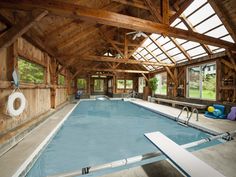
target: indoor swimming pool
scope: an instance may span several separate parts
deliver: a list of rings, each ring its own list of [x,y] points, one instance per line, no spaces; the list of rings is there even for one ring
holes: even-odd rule
[[[46,147],[33,166],[27,175],[29,177],[41,177],[81,169],[84,167],[97,165],[134,156],[157,151],[156,147],[151,144],[149,140],[145,138],[144,133],[159,131],[180,145],[196,141],[210,136],[209,134],[194,128],[181,126],[173,120],[127,101],[115,100],[101,101],[97,100],[81,101],[70,115],[61,128]],[[191,151],[221,143],[217,140],[195,147]],[[111,172],[111,170],[107,170],[99,173],[89,174],[89,176],[97,176],[106,173]],[[157,158],[152,160],[157,160]]]

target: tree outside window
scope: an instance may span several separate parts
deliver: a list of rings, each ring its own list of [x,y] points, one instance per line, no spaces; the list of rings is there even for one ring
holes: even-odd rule
[[[133,89],[133,80],[126,80],[126,89]]]
[[[124,89],[125,87],[125,80],[117,80],[117,89]]]
[[[157,86],[158,84],[157,89],[157,91],[156,89],[155,94],[167,95],[167,73],[165,72],[161,73],[160,73],[156,75],[157,81],[158,79]]]
[[[45,69],[44,67],[40,65],[29,61],[21,58],[18,58],[18,70],[20,78],[20,82],[21,81],[24,83],[28,83],[41,84],[45,82]]]

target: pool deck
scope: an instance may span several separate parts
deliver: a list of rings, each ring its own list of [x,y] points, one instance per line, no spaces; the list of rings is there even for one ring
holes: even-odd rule
[[[67,104],[67,105],[51,116],[43,123],[34,130],[28,135],[19,143],[2,156],[0,158],[0,177],[9,177],[14,175],[15,173],[35,150],[44,140],[51,132],[63,119],[73,108],[76,104]],[[236,177],[236,150],[235,152],[236,144],[236,140],[234,140],[229,142],[197,151],[193,153],[202,160],[206,162],[214,168],[226,176],[232,177],[234,176]],[[168,176],[183,176],[176,170],[170,165],[168,161],[162,161],[157,163],[149,164],[139,167],[132,168],[111,174],[105,176],[114,177],[119,176],[126,177],[137,177]],[[197,126],[203,127],[203,129],[210,130],[215,133],[219,133],[229,131],[236,130],[236,121],[222,120],[217,120],[205,118],[203,114],[199,114],[199,121],[196,121],[194,117],[189,122]],[[170,116],[175,117],[180,113],[180,109],[175,108],[145,101],[138,99],[131,101],[131,102],[165,114]],[[184,120],[184,116],[180,118]]]

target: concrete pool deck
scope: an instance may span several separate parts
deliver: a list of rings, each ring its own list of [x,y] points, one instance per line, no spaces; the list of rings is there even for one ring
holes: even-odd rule
[[[68,104],[57,112],[51,116],[43,123],[34,130],[15,146],[2,156],[0,158],[0,177],[9,177],[14,175],[15,173],[28,158],[50,133],[63,119],[73,108],[76,104]],[[212,147],[207,148],[193,153],[196,154],[195,155],[210,165],[218,170],[226,176],[236,176],[236,171],[235,167],[236,163],[236,153],[235,149],[236,145],[236,140],[229,142]],[[219,133],[234,130],[236,129],[236,121],[220,120],[208,119],[200,114],[199,117],[199,121],[195,121],[194,117],[189,121],[192,123],[205,128]],[[160,166],[160,164],[155,163],[137,167],[112,174],[106,175],[112,177],[116,175],[121,176],[128,176],[132,177],[141,176],[148,177],[153,176],[157,176],[158,172],[156,173],[157,166]],[[137,99],[136,99],[132,103],[138,104],[157,111],[174,116],[178,116],[180,109],[170,107]],[[159,168],[164,169],[168,168],[171,173],[165,173],[165,177],[174,174],[171,176],[176,176],[177,172],[173,171],[174,169],[169,165],[167,161],[164,161],[162,167]],[[146,169],[150,169],[149,173]]]

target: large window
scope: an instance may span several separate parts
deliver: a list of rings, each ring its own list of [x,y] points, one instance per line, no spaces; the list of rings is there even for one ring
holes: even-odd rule
[[[65,85],[65,76],[60,74],[58,76],[58,85]]]
[[[117,89],[124,89],[125,87],[125,80],[117,80]]]
[[[143,88],[145,87],[146,83],[144,77],[139,77],[138,80],[138,91],[139,93],[143,93]]]
[[[23,59],[19,58],[18,61],[18,69],[20,77],[20,81],[24,82],[25,83],[32,83],[39,84],[44,83],[45,79],[45,74],[44,76],[45,70],[46,69],[42,66],[38,64],[33,63]]]
[[[197,98],[211,100],[215,100],[216,98],[216,65],[215,63],[211,63],[209,64],[205,64],[188,68],[188,90],[187,88],[188,93],[188,97],[193,98]]]
[[[94,82],[94,92],[103,92],[104,90],[104,80],[102,79],[95,79]]]
[[[77,82],[77,88],[80,90],[85,90],[86,88],[86,80],[84,79],[78,79]]]
[[[157,85],[158,83],[157,89],[155,93],[156,94],[167,95],[167,73],[165,72],[161,73],[160,73],[156,75],[157,81],[158,79]]]
[[[133,80],[126,80],[126,89],[133,89]]]

